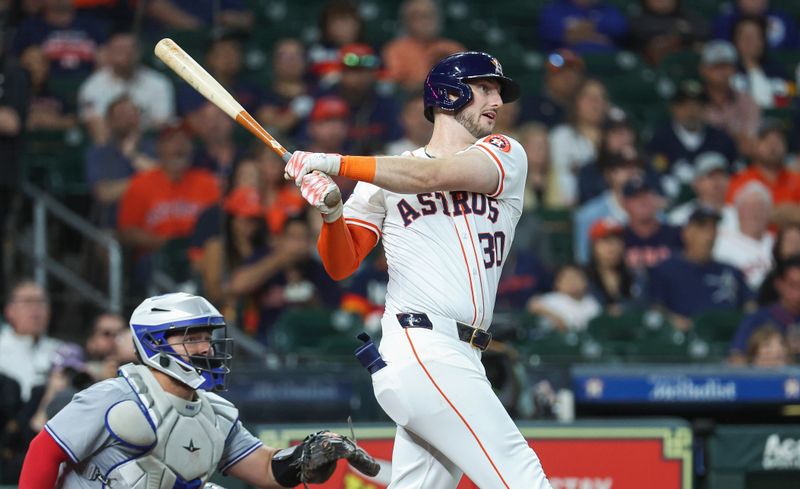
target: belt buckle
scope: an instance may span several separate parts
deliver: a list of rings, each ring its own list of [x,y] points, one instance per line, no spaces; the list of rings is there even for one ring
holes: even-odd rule
[[[470,337],[469,344],[474,347],[481,351],[485,351],[488,347],[491,340],[491,334],[478,328],[474,328],[472,333]],[[475,341],[477,336],[481,331],[488,337],[487,341],[483,344],[476,344]]]

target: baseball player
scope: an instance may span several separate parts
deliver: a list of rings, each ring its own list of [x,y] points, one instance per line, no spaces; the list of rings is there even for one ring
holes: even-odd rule
[[[522,209],[528,158],[518,141],[492,131],[501,105],[519,98],[519,86],[505,75],[497,59],[482,52],[463,52],[446,57],[433,67],[424,83],[425,117],[433,123],[433,133],[428,145],[402,155],[373,157],[295,152],[284,170],[295,180],[307,201],[323,213],[324,225],[317,245],[329,275],[339,280],[352,274],[379,239],[383,239],[389,274],[380,352],[388,365],[372,375],[375,395],[382,408],[398,424],[392,463],[391,488],[456,488],[463,472],[481,488],[537,489],[550,487],[539,461],[492,390],[479,358],[492,339],[489,332],[498,282]],[[360,181],[346,204],[325,205],[325,197],[340,195],[329,175],[345,176]]]
[[[119,369],[119,377],[101,382],[77,394],[70,403],[46,424],[45,428],[33,441],[26,456],[19,484],[22,489],[66,488],[163,489],[193,489],[219,487],[206,482],[217,469],[259,488],[293,487],[303,482],[325,482],[333,472],[337,458],[346,458],[357,468],[370,475],[377,475],[378,467],[368,455],[346,438],[329,432],[311,434],[299,445],[281,450],[266,447],[241,425],[235,405],[204,389],[223,390],[231,356],[224,318],[205,298],[182,293],[147,298],[132,314],[130,325],[136,351],[143,365],[126,364]]]

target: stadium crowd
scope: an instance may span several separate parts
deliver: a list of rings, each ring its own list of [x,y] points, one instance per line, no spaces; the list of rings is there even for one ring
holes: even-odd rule
[[[661,329],[684,342],[706,340],[706,351],[694,349],[694,358],[776,368],[800,359],[800,163],[797,146],[800,118],[795,67],[780,61],[800,52],[797,12],[784,12],[766,0],[735,0],[711,16],[693,12],[693,2],[677,0],[552,0],[527,21],[531,48],[539,61],[533,76],[522,74],[523,99],[500,110],[496,131],[520,140],[529,157],[525,209],[506,260],[497,298],[497,319],[516,314],[536,335],[515,333],[510,341],[521,349],[543,337],[601,334],[609,319],[625,316],[658,317]],[[228,321],[270,349],[273,331],[285,311],[310,308],[347,311],[375,332],[382,309],[388,265],[379,247],[354,277],[338,283],[327,277],[315,250],[320,215],[308,209],[294,184],[283,180],[283,161],[251,136],[243,137],[232,120],[149,56],[156,39],[179,32],[203,33],[201,64],[289,149],[349,154],[397,154],[424,145],[433,127],[423,118],[422,82],[431,65],[446,54],[476,48],[474,39],[448,36],[448,15],[468,2],[413,0],[391,3],[398,26],[382,44],[369,37],[365,12],[375,2],[332,0],[322,5],[316,38],[284,37],[258,47],[267,60],[260,72],[249,67],[266,2],[237,0],[31,0],[0,2],[3,29],[0,92],[0,221],[5,231],[21,181],[30,176],[25,145],[43,133],[81,131],[88,143],[81,162],[93,224],[117,236],[126,249],[126,300],[133,305],[164,281],[200,293],[222,309]],[[116,366],[133,358],[123,317],[102,311],[76,344],[49,338],[50,306],[47,291],[28,279],[5,283],[4,328],[0,334],[0,426],[6,426],[0,446],[21,447],[82,385],[115,375]],[[630,58],[653,72],[680,58],[686,71],[645,103],[629,104],[597,62]],[[7,475],[20,460],[5,455],[1,458]],[[336,180],[347,198],[353,182]],[[507,66],[531,66],[498,55]],[[642,320],[643,336],[654,322]]]

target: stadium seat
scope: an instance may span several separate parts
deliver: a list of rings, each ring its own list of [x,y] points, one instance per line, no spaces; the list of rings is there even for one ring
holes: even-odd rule
[[[563,333],[556,331],[549,331],[536,338],[515,344],[520,353],[531,357],[531,362],[569,363],[581,360],[582,356],[581,344],[582,344],[583,335],[572,332]]]
[[[673,328],[670,324],[655,331],[651,331],[641,335],[641,337],[632,343],[629,353],[629,360],[651,363],[684,363],[690,360],[689,347],[689,335]]]
[[[552,265],[561,265],[574,261],[573,256],[573,232],[572,219],[573,211],[570,209],[540,208],[535,211],[537,216],[541,219],[549,244],[550,249],[553,253],[556,263]]]
[[[272,328],[269,342],[278,352],[286,354],[312,355],[323,357],[350,355],[359,344],[355,337],[360,328],[360,323],[346,322],[340,324],[340,318],[336,311],[320,308],[298,308],[289,309],[282,314]]]
[[[699,79],[698,67],[700,60],[700,56],[696,51],[687,50],[674,53],[667,56],[660,62],[658,69],[661,73],[676,83],[686,79]]]
[[[85,133],[77,128],[69,131],[49,131],[41,130],[29,132],[21,158],[23,166],[23,172],[26,180],[40,186],[55,195],[61,197],[73,195],[85,195],[88,191],[85,176],[85,153],[88,142]]]
[[[697,316],[693,318],[693,331],[697,338],[705,341],[708,345],[709,355],[716,358],[723,358],[727,355],[732,339],[733,339],[744,316],[743,312],[737,311],[712,311]]]

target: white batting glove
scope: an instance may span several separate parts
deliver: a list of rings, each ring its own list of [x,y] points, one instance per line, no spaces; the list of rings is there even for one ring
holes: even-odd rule
[[[318,171],[314,171],[303,176],[300,188],[301,194],[306,201],[321,212],[323,220],[328,223],[334,222],[342,216],[343,208],[340,190],[334,181],[326,174]]]
[[[295,151],[285,166],[285,171],[290,177],[294,179],[297,186],[301,186],[302,182],[304,176],[316,170],[329,175],[338,175],[341,163],[342,155],[338,154],[315,153],[300,151]]]

